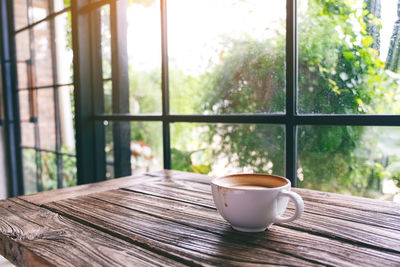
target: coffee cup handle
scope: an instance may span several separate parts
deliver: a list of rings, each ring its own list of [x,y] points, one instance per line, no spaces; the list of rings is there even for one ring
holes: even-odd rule
[[[293,221],[299,218],[303,212],[304,210],[304,204],[303,200],[300,195],[297,194],[297,193],[285,190],[284,190],[279,193],[279,197],[287,197],[294,202],[295,206],[295,212],[292,216],[288,217],[283,217],[279,216],[275,219],[274,223],[284,223]]]

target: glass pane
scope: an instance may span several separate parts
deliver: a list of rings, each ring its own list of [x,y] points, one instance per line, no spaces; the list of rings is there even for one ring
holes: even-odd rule
[[[162,122],[145,122],[139,121],[137,122],[131,122],[131,156],[132,174],[135,174],[163,169],[162,127]]]
[[[27,26],[28,22],[27,2],[27,1],[28,0],[15,0],[13,1],[14,5],[14,17],[15,29],[17,30],[23,27]]]
[[[48,16],[49,12],[49,0],[32,0],[32,5],[33,6],[29,7],[29,12],[30,24],[32,23],[40,20],[43,19]]]
[[[24,182],[25,194],[29,194],[36,193],[37,191],[37,171],[36,158],[36,154],[35,150],[31,149],[22,149],[23,158],[23,162]]]
[[[27,90],[22,90],[18,92],[19,100],[19,106],[20,120],[25,122],[29,121],[30,117],[29,96],[29,91]]]
[[[20,124],[21,128],[21,145],[24,146],[31,147],[35,147],[35,134],[34,123],[24,122]]]
[[[63,86],[58,88],[59,108],[60,118],[59,123],[60,121],[61,137],[62,144],[61,151],[63,152],[75,154],[75,131],[74,118],[75,114],[74,99],[73,93],[74,87],[72,86]]]
[[[104,99],[104,112],[107,114],[111,114],[112,112],[112,81],[105,81],[104,83],[103,81]]]
[[[64,155],[62,156],[63,168],[62,172],[63,178],[63,186],[65,187],[69,187],[77,185],[77,174],[76,161],[76,157]]]
[[[38,118],[38,123],[40,135],[40,148],[47,149],[55,150],[56,139],[55,126],[54,98],[53,89],[41,89],[36,91],[38,96],[37,100]]]
[[[400,201],[400,127],[382,127],[336,126],[300,126],[298,132],[298,182],[300,187],[309,188],[317,190],[392,200],[396,198]]]
[[[52,153],[45,153],[43,152],[39,154],[41,154],[42,178],[43,191],[52,190],[57,189],[57,167],[56,154]]]
[[[47,21],[39,24],[33,28],[34,36],[34,41],[33,45],[34,47],[35,59],[34,64],[36,76],[36,86],[48,86],[53,84],[53,77],[52,54],[51,44],[50,29],[50,23]]]
[[[28,65],[30,65],[29,61],[31,57],[30,56],[30,52],[29,48],[30,44],[29,38],[29,34],[28,29],[24,31],[19,33],[15,35],[16,47],[17,66],[18,82],[18,88],[28,88],[28,69],[29,71]]]
[[[72,42],[71,19],[71,12],[67,12],[57,16],[54,20],[55,40],[55,52],[57,63],[57,83],[62,84],[73,83],[73,61]]]
[[[105,144],[106,164],[106,178],[108,179],[112,179],[115,177],[114,174],[114,170],[113,166],[114,162],[114,153],[113,138],[113,134],[112,123],[108,121],[104,121],[105,137]]]
[[[57,12],[63,10],[63,9],[71,6],[71,0],[53,0],[54,10],[54,12]]]
[[[130,145],[132,174],[136,174],[150,171],[161,170],[163,167],[162,135],[162,122],[141,122],[131,122],[131,138]],[[107,160],[107,172],[106,176],[109,180],[114,177],[114,170],[113,166],[114,160],[113,135],[113,128],[111,122],[105,122],[106,144],[105,149]]]
[[[100,8],[101,24],[101,47],[102,61],[102,65],[103,79],[109,79],[112,77],[111,68],[111,42],[110,19],[110,7],[109,5],[105,5]]]
[[[244,172],[264,173],[280,175],[284,175],[284,151],[285,133],[284,126],[278,125],[242,124],[215,124],[193,123],[173,123],[171,127],[172,168],[179,170],[207,174],[214,176],[220,176],[233,173]]]
[[[302,113],[349,114],[400,114],[400,100],[399,47],[398,1],[390,0],[381,1],[301,0],[299,4],[299,28],[298,32],[299,40],[298,48],[299,52],[298,111]]]
[[[112,164],[107,164],[106,167],[106,178],[107,180],[112,179],[116,178],[115,177],[114,172],[114,165]]]
[[[18,82],[18,88],[22,88],[25,89],[29,87],[28,76],[28,70],[30,70],[29,64],[28,61],[23,61],[21,62],[17,62],[17,66]],[[21,51],[17,51],[17,53],[19,52]]]
[[[161,113],[161,47],[160,2],[159,0],[153,1],[130,1],[128,5],[127,14],[127,41],[129,72],[130,102],[130,113],[135,114],[140,114]]]
[[[275,113],[284,112],[285,92],[285,39],[286,1],[262,0],[207,0],[203,1],[191,0],[170,0],[168,4],[168,39],[170,102],[171,112],[187,114],[199,113],[208,114],[235,113]]]

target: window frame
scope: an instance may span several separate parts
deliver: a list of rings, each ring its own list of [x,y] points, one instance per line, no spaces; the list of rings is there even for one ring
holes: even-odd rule
[[[71,11],[72,19],[72,31],[74,74],[75,117],[78,184],[83,184],[105,180],[106,165],[104,121],[109,121],[116,125],[113,129],[113,139],[118,141],[118,146],[114,153],[114,163],[118,165],[115,177],[131,174],[129,138],[117,139],[121,136],[130,136],[129,123],[133,121],[153,121],[162,123],[163,137],[163,169],[171,169],[171,154],[170,125],[177,122],[200,123],[278,124],[285,126],[285,176],[291,180],[293,186],[297,186],[297,135],[298,127],[303,125],[378,126],[400,126],[400,115],[373,115],[353,114],[347,115],[325,114],[297,114],[298,57],[297,18],[297,0],[286,0],[286,98],[284,114],[234,114],[212,115],[178,115],[170,113],[169,104],[168,44],[167,17],[167,0],[160,0],[161,28],[161,46],[162,58],[161,67],[162,113],[158,115],[134,115],[120,109],[127,83],[125,72],[127,71],[127,61],[123,59],[127,49],[123,37],[126,24],[124,27],[124,0],[71,0],[71,7],[51,14],[43,19],[16,31],[18,32],[55,17],[67,11]],[[1,0],[0,7],[2,27],[2,38],[1,61],[3,78],[4,124],[9,133],[6,137],[8,141],[8,155],[12,160],[9,175],[12,187],[11,196],[23,194],[23,174],[17,169],[22,170],[18,105],[16,74],[15,39],[13,31],[13,1]],[[101,37],[101,31],[95,20],[99,19],[94,11],[105,5],[110,5],[110,9],[113,58],[112,67],[113,101],[113,114],[104,114],[104,97],[101,70],[101,55],[99,56]],[[12,140],[12,134],[16,134],[16,140]],[[10,106],[13,113],[8,112]],[[7,84],[7,79],[12,82]],[[51,85],[56,87],[61,85]]]

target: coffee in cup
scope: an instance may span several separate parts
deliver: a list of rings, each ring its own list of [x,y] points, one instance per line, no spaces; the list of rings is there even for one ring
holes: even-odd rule
[[[290,191],[291,185],[290,181],[286,178],[274,175],[256,174],[235,174],[213,179],[211,183],[213,198],[217,209],[223,218],[228,221],[235,230],[247,232],[260,232],[266,230],[274,223],[290,222],[299,218],[304,210],[304,204],[302,198],[296,193]],[[293,201],[296,207],[295,212],[291,217],[281,217],[286,209],[289,199]]]

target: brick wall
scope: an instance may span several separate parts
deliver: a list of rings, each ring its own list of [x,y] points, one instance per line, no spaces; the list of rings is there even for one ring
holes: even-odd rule
[[[50,23],[47,21],[34,26],[30,34],[28,29],[16,34],[16,44],[18,79],[18,88],[23,89],[29,86],[28,82],[29,60],[32,60],[32,66],[34,71],[33,82],[37,86],[50,86],[54,84],[53,77],[53,72],[51,46]],[[37,108],[37,119],[38,119],[40,147],[47,149],[55,149],[55,117],[53,87],[43,89],[39,89],[36,94],[37,100],[34,104]],[[35,146],[34,124],[26,121],[30,119],[29,104],[29,95],[27,90],[23,90],[19,92],[20,112],[20,118],[23,123],[21,124],[22,138],[22,145],[29,146]],[[23,28],[28,24],[26,0],[14,0],[15,28],[17,29]],[[31,16],[30,22],[39,20],[47,16],[49,1],[45,0],[34,0],[33,7],[30,11]],[[32,37],[33,43],[29,42]]]

